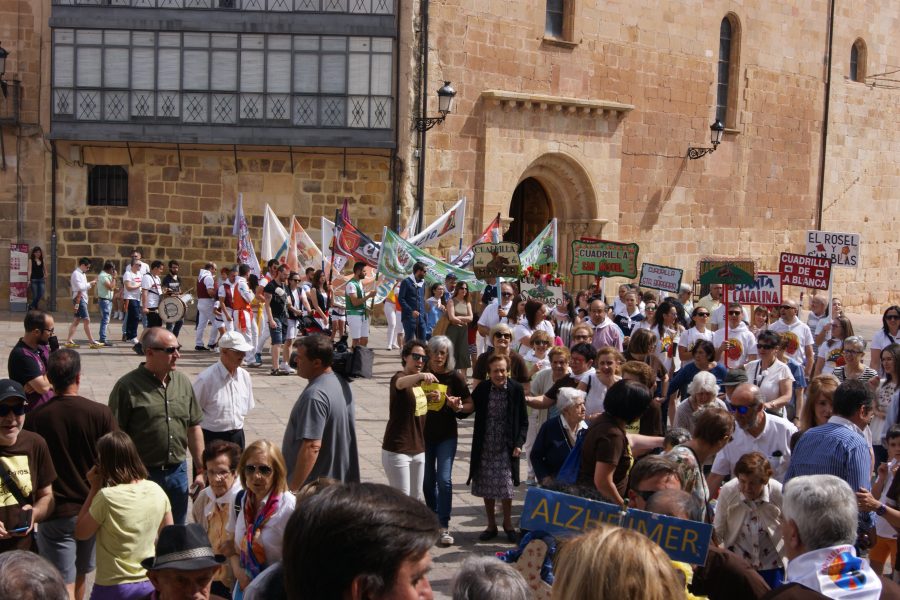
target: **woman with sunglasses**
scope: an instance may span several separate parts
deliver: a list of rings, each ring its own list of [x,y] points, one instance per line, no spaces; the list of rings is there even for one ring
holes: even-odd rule
[[[481,354],[475,362],[472,375],[472,389],[488,377],[488,364],[491,357],[496,356],[502,356],[506,358],[509,366],[510,378],[525,386],[527,394],[530,377],[529,369],[522,356],[511,350],[512,332],[511,327],[503,323],[499,323],[490,329],[489,336],[493,348]]]
[[[679,338],[678,345],[678,354],[682,364],[682,368],[693,360],[693,349],[700,340],[705,340],[711,343],[713,338],[713,332],[707,328],[711,312],[705,306],[698,306],[693,309],[691,316],[691,326],[683,332]]]
[[[524,387],[509,377],[509,356],[495,355],[488,359],[488,379],[479,383],[474,390],[470,400],[463,402],[461,409],[464,414],[475,413],[469,476],[467,484],[471,483],[473,495],[483,498],[487,520],[487,527],[479,536],[479,541],[489,541],[498,535],[495,509],[497,499],[501,501],[503,517],[502,525],[508,542],[515,542],[517,538],[511,515],[514,487],[519,485],[519,463],[526,437],[528,426]]]
[[[76,540],[87,541],[96,535],[96,573],[91,598],[96,600],[144,598],[154,591],[140,562],[154,553],[154,545],[158,532],[163,527],[174,523],[168,497],[160,486],[148,479],[148,473],[131,438],[121,430],[105,434],[97,442],[98,462],[86,475],[90,490],[76,520],[74,535]]]
[[[865,383],[878,376],[878,373],[874,369],[863,364],[862,360],[865,352],[866,344],[865,339],[855,335],[843,339],[843,353],[845,364],[835,368],[832,374],[841,382],[853,379],[857,379]]]
[[[287,471],[281,450],[268,440],[257,440],[248,446],[242,455],[238,467],[241,484],[245,491],[240,501],[240,511],[229,528],[233,527],[234,553],[229,557],[237,582],[232,598],[239,600],[252,580],[268,567],[282,559],[284,531],[288,521],[295,508],[297,498],[289,491],[286,476]]]
[[[541,330],[552,336],[556,335],[550,321],[546,319],[546,307],[541,303],[531,299],[527,299],[524,310],[524,319],[519,322],[515,327],[513,333],[513,341],[512,348],[516,351],[522,353],[529,349],[531,335],[535,332]]]
[[[453,343],[445,336],[433,336],[427,344],[428,360],[427,371],[436,378],[436,383],[422,385],[422,389],[426,390],[427,412],[424,428],[425,461],[424,466],[423,491],[426,504],[437,516],[441,526],[440,544],[448,546],[455,542],[448,528],[452,506],[452,469],[457,447],[458,435],[456,414],[470,395],[465,378],[455,370],[455,356]]]
[[[711,522],[713,514],[709,508],[710,492],[703,471],[703,466],[712,462],[716,454],[731,441],[735,425],[734,418],[727,409],[720,406],[708,406],[700,411],[694,422],[691,440],[677,446],[665,455],[679,464],[683,490],[693,495],[701,507],[702,521]]]
[[[830,338],[820,345],[819,344],[813,375],[828,374],[832,373],[836,367],[845,365],[845,360],[843,356],[843,340],[854,335],[853,327],[849,319],[845,317],[835,317],[833,321],[832,325],[829,329],[830,333]]]
[[[793,384],[795,380],[788,365],[777,358],[777,350],[782,341],[782,335],[768,329],[760,335],[757,342],[757,349],[759,358],[746,364],[745,368],[749,382],[758,387],[763,398],[765,410],[773,414],[785,417],[784,407],[791,401]]]
[[[871,350],[870,365],[876,371],[881,372],[881,350],[892,344],[900,343],[900,306],[894,305],[886,309],[883,315],[882,321],[883,325],[882,329],[876,332],[872,340]]]
[[[468,283],[459,281],[453,291],[453,295],[447,305],[446,309],[449,322],[445,335],[450,339],[454,349],[454,358],[457,371],[465,378],[467,370],[471,365],[468,337],[469,327],[473,319],[473,311],[469,297]]]
[[[425,343],[416,339],[405,341],[401,354],[402,369],[394,374],[390,382],[389,414],[382,443],[382,463],[390,486],[418,500],[422,499],[425,462],[425,447],[424,432],[428,403],[428,384],[437,384],[438,378],[432,373],[424,370],[427,357]]]

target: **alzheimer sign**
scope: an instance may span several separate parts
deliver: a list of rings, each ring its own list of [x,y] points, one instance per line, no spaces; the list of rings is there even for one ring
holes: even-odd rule
[[[649,263],[642,264],[639,286],[664,291],[677,294],[680,290],[680,287],[683,274],[683,270]]]
[[[849,233],[824,232],[815,230],[807,231],[806,246],[806,255],[826,258],[830,260],[835,267],[855,268],[859,267],[859,258],[860,238],[859,234]]]
[[[752,284],[739,284],[728,288],[727,303],[736,302],[746,305],[758,305],[768,307],[776,307],[782,305],[782,279],[780,273],[764,272],[758,272]]]
[[[647,536],[664,550],[672,560],[695,564],[705,564],[713,527],[707,524],[631,509],[623,513],[620,506],[590,500],[557,492],[532,487],[527,490],[521,521],[521,529],[545,531],[557,536],[581,534],[603,523],[635,530]]]
[[[782,276],[783,285],[811,288],[822,290],[828,290],[830,281],[831,259],[824,257],[809,256],[782,252],[780,256],[779,270]]]
[[[480,279],[491,277],[499,277],[518,278],[520,269],[520,258],[518,252],[518,244],[510,242],[500,242],[498,243],[480,243],[473,246],[474,255],[473,268],[475,275]]]
[[[629,278],[637,278],[637,259],[639,248],[637,244],[632,243],[628,244],[601,240],[592,242],[581,240],[574,240],[572,244],[572,253],[571,274],[576,275],[594,275],[604,277],[619,276]]]

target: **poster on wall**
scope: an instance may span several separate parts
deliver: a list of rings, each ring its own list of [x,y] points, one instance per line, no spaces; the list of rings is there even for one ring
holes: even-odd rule
[[[14,312],[24,312],[27,306],[28,276],[28,258],[29,246],[26,244],[20,244],[10,243],[10,310]]]

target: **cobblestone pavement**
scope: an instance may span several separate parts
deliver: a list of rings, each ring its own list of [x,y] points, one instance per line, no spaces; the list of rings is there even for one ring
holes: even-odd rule
[[[449,598],[453,578],[460,564],[471,554],[488,555],[511,548],[506,544],[481,543],[476,538],[486,525],[482,500],[471,495],[465,485],[469,464],[473,420],[460,421],[460,442],[453,470],[454,492],[451,528],[456,544],[448,548],[435,547],[433,551],[434,567],[429,577],[437,598]],[[376,354],[373,379],[352,381],[357,408],[356,419],[362,481],[388,483],[381,464],[381,443],[388,412],[388,383],[391,376],[400,368],[399,351],[386,351],[386,334],[384,327],[372,327],[370,343]],[[291,408],[305,386],[305,380],[298,377],[270,376],[266,368],[248,370],[252,373],[256,406],[246,420],[245,429],[248,443],[261,438],[272,440],[280,445]],[[110,348],[91,350],[83,338],[83,331],[80,327],[75,339],[81,344],[82,368],[81,395],[105,403],[113,386],[121,375],[136,367],[142,360],[131,351],[129,345],[121,342]],[[182,330],[179,340],[186,350],[178,362],[178,368],[192,378],[216,359],[216,354],[193,352],[195,328],[188,325]],[[5,312],[0,314],[0,371],[6,377],[7,354],[22,334],[22,314]],[[855,331],[869,340],[880,325],[880,315],[850,315]],[[68,314],[56,313],[56,332],[63,340],[70,322]],[[513,508],[514,517],[520,514],[525,485],[518,488]],[[121,322],[111,322],[110,340],[120,339]],[[91,322],[97,338],[98,321]]]

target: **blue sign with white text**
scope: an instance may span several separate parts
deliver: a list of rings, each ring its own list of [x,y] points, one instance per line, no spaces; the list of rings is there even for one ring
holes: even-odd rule
[[[557,492],[532,487],[527,490],[521,521],[521,528],[532,531],[543,531],[559,536],[580,534],[603,523],[635,530],[647,536],[664,550],[672,560],[693,564],[704,564],[708,550],[713,529],[711,525],[633,509],[629,509],[624,514],[619,506],[590,500]]]

